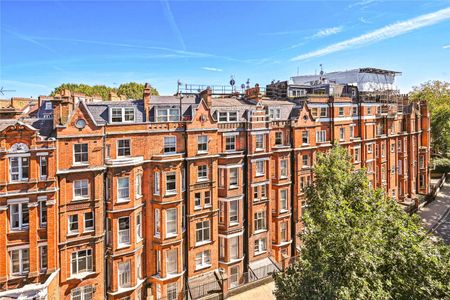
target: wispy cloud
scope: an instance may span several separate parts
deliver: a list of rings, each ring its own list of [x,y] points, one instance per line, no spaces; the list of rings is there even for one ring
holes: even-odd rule
[[[222,72],[223,70],[223,69],[212,67],[202,67],[203,70],[215,72]]]
[[[324,28],[326,29],[321,29],[312,35],[310,36],[305,37],[303,41],[300,42],[290,46],[282,50],[289,50],[297,48],[302,46],[306,44],[308,40],[311,40],[318,39],[333,35],[338,33],[342,31],[343,30],[343,26],[334,26],[336,27]]]
[[[41,48],[45,49],[54,54],[58,54],[55,50],[40,42],[36,40],[29,36],[10,30],[3,28],[3,32],[4,31],[12,35],[18,39],[24,41],[28,42],[37,46]]]
[[[264,33],[260,33],[257,35],[264,36],[282,36],[298,34],[303,33],[306,31],[304,30],[286,30],[286,31],[268,32]]]
[[[436,24],[443,21],[450,19],[450,7],[431,13],[423,15],[404,21],[391,24],[376,30],[357,37],[333,44],[321,49],[299,55],[291,59],[291,61],[299,61],[322,56],[352,48],[367,45],[367,44],[392,38],[406,33],[420,28]]]
[[[321,38],[336,34],[342,31],[343,30],[343,26],[336,26],[338,27],[334,27],[322,29],[317,32],[313,35],[310,37],[314,39],[318,38]]]
[[[363,17],[361,17],[360,16],[359,21],[365,24],[371,24],[372,22]]]
[[[358,1],[349,5],[348,7],[351,8],[357,6],[363,7],[373,3],[375,2],[379,2],[379,0],[361,0],[363,1]]]
[[[449,49],[450,47],[450,45],[445,45],[441,48],[445,49]]]
[[[183,50],[186,50],[186,47],[185,42],[182,35],[176,22],[168,0],[161,0],[161,1],[163,5],[165,14],[172,30],[181,46]]]

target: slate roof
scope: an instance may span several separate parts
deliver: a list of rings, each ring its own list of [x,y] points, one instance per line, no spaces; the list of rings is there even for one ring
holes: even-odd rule
[[[0,122],[0,131],[2,131],[8,127],[12,125],[14,125],[18,123],[22,123],[30,126],[33,128],[38,130],[39,135],[40,135],[45,138],[55,137],[54,136],[53,123],[53,119],[42,119],[32,118],[28,118],[26,119],[19,119],[21,120],[13,119],[2,119]]]

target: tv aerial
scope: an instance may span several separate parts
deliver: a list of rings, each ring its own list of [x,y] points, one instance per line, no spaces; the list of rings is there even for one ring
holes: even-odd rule
[[[1,87],[0,88],[0,94],[4,96],[6,94],[4,93],[11,92],[15,92],[15,90],[5,90],[3,86]]]
[[[236,81],[235,83],[234,77],[232,74],[231,77],[229,84],[230,83],[232,90],[233,93],[234,91],[235,88],[234,88]]]

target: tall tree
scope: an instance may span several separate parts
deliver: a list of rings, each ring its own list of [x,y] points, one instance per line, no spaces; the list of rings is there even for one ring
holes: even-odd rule
[[[51,94],[53,96],[58,93],[60,93],[65,89],[69,90],[72,92],[77,92],[86,94],[88,96],[99,95],[105,100],[109,100],[109,93],[113,92],[119,95],[119,96],[123,95],[128,99],[142,99],[144,88],[144,84],[133,82],[124,83],[119,86],[119,88],[110,87],[103,85],[96,85],[92,86],[84,84],[64,83],[60,85],[53,90]],[[153,95],[158,95],[158,91],[154,88],[152,88],[151,93]]]
[[[423,100],[427,102],[429,106],[431,117],[431,132],[432,140],[431,144],[434,152],[446,155],[450,149],[450,83],[442,81],[429,81],[415,88],[410,94],[410,98],[414,101],[418,101]]]
[[[299,260],[284,272],[275,275],[276,295],[277,299],[450,299],[450,254],[447,246],[433,242],[419,224],[418,219],[403,212],[394,201],[385,197],[382,191],[369,188],[368,180],[364,171],[355,171],[346,150],[336,145],[328,154],[319,154],[315,167],[315,182],[305,190],[308,207],[303,217],[305,229],[301,235],[302,243]]]

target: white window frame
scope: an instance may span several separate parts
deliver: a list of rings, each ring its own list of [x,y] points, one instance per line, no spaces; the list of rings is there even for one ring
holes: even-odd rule
[[[131,245],[131,221],[129,216],[125,216],[127,217],[122,217],[118,218],[117,223],[117,231],[118,243],[118,247],[127,247]],[[123,221],[127,220],[128,222],[128,228],[125,228],[121,229],[120,227],[122,219]],[[122,224],[126,225],[126,222],[122,222]]]
[[[211,254],[210,250],[206,250],[196,254],[195,263],[195,270],[197,270],[211,267]]]
[[[142,174],[137,174],[135,177],[135,198],[141,198],[142,196]]]
[[[143,223],[142,212],[138,212],[136,216],[136,239],[137,241],[141,241],[143,238],[143,234],[142,230],[143,226],[142,221]]]
[[[226,136],[225,139],[225,151],[228,152],[236,151],[236,136],[234,135],[230,136]]]
[[[284,212],[288,211],[288,190],[286,189],[281,189],[279,194],[280,198],[280,212]]]
[[[93,260],[92,249],[85,249],[77,251],[71,253],[70,270],[72,276],[74,275],[91,272],[93,271]],[[80,269],[80,263],[83,260],[85,260],[86,269]],[[74,270],[74,261],[76,265],[76,270]],[[83,253],[83,251],[85,255],[80,257],[80,254]]]
[[[264,160],[260,160],[255,162],[256,172],[256,176],[264,176],[265,174],[265,162]]]
[[[39,161],[39,171],[40,179],[42,180],[47,178],[48,176],[48,157],[46,156],[40,156]]]
[[[170,238],[178,235],[178,213],[177,208],[168,208],[170,209],[166,209],[166,238]],[[173,221],[171,218],[169,221],[169,212],[170,214],[174,213],[174,217]],[[169,231],[169,227],[173,225],[173,229]]]
[[[10,181],[13,182],[27,181],[29,179],[30,175],[30,157],[28,156],[15,156],[9,158],[10,168]],[[13,171],[13,161],[17,161],[17,171]],[[17,179],[12,178],[17,175]]]
[[[279,132],[275,132],[275,144],[276,146],[280,146],[283,145],[283,132],[277,131]]]
[[[88,143],[78,143],[73,145],[73,164],[76,165],[87,165],[89,162],[89,147]],[[79,159],[76,158],[79,157]]]
[[[166,182],[166,189],[165,194],[168,195],[172,195],[177,194],[177,187],[176,176],[176,172],[167,172],[166,174],[165,172]],[[168,189],[168,185],[169,183],[174,184],[174,188],[172,189]],[[168,179],[169,176],[174,177],[174,179],[170,179],[170,182]]]
[[[123,157],[127,157],[131,156],[131,140],[129,139],[118,139],[117,142],[117,157],[121,158]]]
[[[40,226],[41,228],[45,228],[47,225],[47,206],[46,201],[39,201],[39,214]]]
[[[197,153],[208,153],[208,140],[209,140],[207,135],[202,135],[197,137]]]
[[[326,132],[326,130],[320,130],[316,132],[316,142],[318,143],[322,143],[327,141]]]
[[[72,289],[71,294],[71,300],[90,300],[94,299],[93,293],[94,293],[92,285],[87,285],[89,286],[85,286],[77,288]]]
[[[164,154],[176,154],[177,152],[177,140],[176,136],[165,136],[163,141],[164,149]]]
[[[166,271],[167,275],[171,275],[178,274],[178,251],[175,247],[175,249],[169,250],[166,251]]]
[[[218,121],[219,123],[228,122],[238,122],[239,120],[237,111],[221,111],[223,112],[218,112]]]
[[[254,254],[257,255],[267,252],[267,239],[265,238],[259,238],[261,239],[256,239],[254,245]]]
[[[211,199],[211,192],[209,191],[205,191],[204,196],[204,206],[205,208],[210,207],[212,206]]]
[[[68,228],[67,226],[68,234],[70,235],[74,234],[78,234],[79,232],[79,219],[78,214],[73,214],[68,216]],[[72,230],[71,228],[73,223],[74,226],[76,223],[76,229]]]
[[[230,259],[239,259],[239,236],[236,236],[228,239],[229,247],[229,255]]]
[[[135,111],[134,107],[111,107],[110,110],[110,123],[131,123],[135,122],[136,117],[135,116]],[[115,118],[119,118],[119,114],[120,116],[120,121],[116,120],[117,121],[112,120]],[[132,119],[128,118],[130,117],[130,113],[132,110]],[[116,116],[112,115],[116,114]]]
[[[127,288],[131,286],[131,263],[130,261],[126,261],[124,262],[119,262],[118,265],[118,287],[121,288]]]
[[[10,262],[10,274],[13,276],[19,276],[24,275],[30,272],[30,251],[29,246],[27,247],[21,247],[23,248],[9,250]],[[16,273],[14,270],[13,256],[16,252],[19,266],[18,265],[19,269]],[[27,255],[28,257],[25,256]]]
[[[307,130],[303,130],[302,133],[302,145],[309,145],[309,131]],[[306,143],[305,141],[306,139]]]
[[[82,179],[80,180],[75,180],[73,183],[73,200],[79,200],[88,199],[89,197],[89,180],[87,179]]]
[[[157,108],[156,111],[156,122],[178,122],[181,120],[180,116],[180,109],[178,108]]]
[[[48,266],[48,249],[47,245],[42,245],[40,246],[39,247],[39,262],[40,272],[43,273],[47,270]],[[44,263],[45,260],[45,265]]]
[[[265,135],[263,134],[256,134],[255,137],[255,149],[256,151],[260,151],[264,150],[265,144]]]
[[[207,181],[208,179],[208,165],[200,165],[198,166],[197,167],[197,177],[198,181]]]
[[[84,215],[84,232],[89,232],[94,231],[95,226],[95,222],[94,213],[93,211],[89,212],[85,212]],[[92,226],[87,226],[87,222],[88,222],[90,221],[92,222]],[[88,218],[87,214],[91,214],[91,218]]]
[[[257,232],[263,231],[267,230],[267,222],[266,217],[267,219],[266,212],[267,211],[259,211],[254,213],[254,231]]]
[[[289,178],[288,177],[288,161],[287,159],[284,159],[280,160],[280,178],[283,179]]]
[[[238,200],[233,200],[229,202],[229,224],[230,226],[234,226],[239,224],[239,207],[240,201]],[[236,207],[233,207],[234,206]]]
[[[154,236],[159,238],[161,233],[161,215],[160,210],[159,208],[155,208],[154,213],[154,227],[155,225],[154,232]]]
[[[345,127],[340,127],[339,130],[339,135],[340,141],[345,141]]]
[[[153,194],[156,195],[160,195],[160,174],[159,172],[155,172],[154,175],[154,185]]]
[[[211,224],[210,220],[205,220],[196,223],[196,230],[195,228],[196,236],[196,245],[207,243],[211,242]]]
[[[117,201],[118,203],[122,202],[126,202],[130,201],[130,178],[128,177],[120,177],[118,178],[117,179]],[[122,183],[127,183],[122,186],[121,187]]]
[[[13,203],[9,204],[10,216],[10,227],[11,231],[18,231],[27,230],[29,227],[29,211],[28,202],[23,201],[25,202]],[[25,222],[24,214],[24,210],[28,216],[28,223]],[[17,220],[18,226],[13,226],[13,224],[16,218],[17,218]],[[13,212],[13,207],[17,208],[17,212]]]
[[[178,297],[178,286],[177,282],[172,282],[174,283],[169,283],[167,286],[167,300],[176,300]]]
[[[229,171],[229,187],[230,189],[237,188],[239,185],[239,168],[230,168]]]

